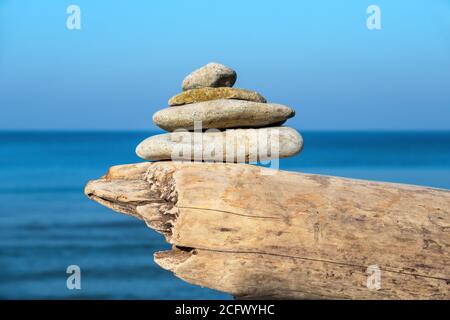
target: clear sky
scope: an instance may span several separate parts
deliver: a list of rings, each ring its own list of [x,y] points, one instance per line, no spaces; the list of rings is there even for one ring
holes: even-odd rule
[[[257,90],[270,101],[289,105],[296,109],[297,116],[288,123],[300,129],[332,130],[369,129],[421,129],[450,130],[450,0],[329,0],[301,1],[229,0],[225,1],[197,0],[136,0],[132,1],[96,0],[0,0],[0,129],[156,129],[151,120],[152,113],[166,106],[168,98],[180,91],[182,79],[191,71],[211,61],[224,63],[235,69],[239,75],[236,87]],[[81,30],[66,29],[67,8],[71,3],[81,7]],[[381,30],[367,30],[367,6],[375,4],[381,8]]]

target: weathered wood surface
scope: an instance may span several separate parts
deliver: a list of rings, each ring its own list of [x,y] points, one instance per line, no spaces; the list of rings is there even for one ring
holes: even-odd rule
[[[85,192],[90,198],[117,211],[145,220],[148,226],[163,234],[173,246],[173,250],[154,253],[154,259],[158,264],[188,282],[226,292],[240,298],[407,299],[450,299],[450,191],[424,187],[357,180],[272,170],[250,165],[200,163],[148,162],[112,167],[106,176],[87,185]],[[367,267],[376,264],[381,270],[381,290],[367,289]]]

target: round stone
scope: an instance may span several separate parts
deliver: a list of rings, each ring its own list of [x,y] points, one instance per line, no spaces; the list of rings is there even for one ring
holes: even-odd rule
[[[214,100],[183,105],[175,108],[171,107],[160,110],[153,115],[153,121],[156,125],[165,130],[170,131],[181,128],[182,129],[191,130],[199,126],[203,129],[215,128],[220,129],[232,128],[261,127],[268,126],[274,124],[281,124],[286,120],[294,116],[295,112],[292,108],[279,104],[251,102],[252,101],[219,99],[220,100]]]
[[[267,127],[269,128],[249,129],[230,129],[223,131],[209,130],[205,132],[198,132],[180,131],[157,135],[149,138],[143,141],[137,146],[136,151],[137,155],[142,158],[148,160],[185,160],[225,162],[255,162],[278,158],[290,157],[300,152],[303,146],[303,140],[300,134],[294,129],[287,127]]]
[[[190,75],[186,76],[182,83],[182,90],[185,91],[198,88],[207,87],[232,87],[237,79],[237,75],[234,70],[224,65],[217,63],[208,63],[208,64],[194,71]]]

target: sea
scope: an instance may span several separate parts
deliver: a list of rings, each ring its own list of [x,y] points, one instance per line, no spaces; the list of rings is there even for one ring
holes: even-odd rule
[[[83,189],[88,180],[100,177],[113,165],[141,162],[133,150],[141,140],[159,132],[22,132],[0,132],[0,299],[233,299],[230,295],[186,283],[153,263],[153,252],[170,248],[161,235],[148,228],[141,221],[112,211],[86,198]],[[302,133],[305,143],[303,152],[298,156],[280,160],[279,169],[363,179],[413,184],[450,189],[450,132],[357,132],[307,131]],[[71,265],[80,269],[79,288],[73,288]]]

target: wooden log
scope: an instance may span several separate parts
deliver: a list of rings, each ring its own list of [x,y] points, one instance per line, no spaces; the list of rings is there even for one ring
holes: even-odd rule
[[[148,226],[163,234],[173,246],[172,250],[154,253],[156,263],[188,282],[229,293],[239,298],[316,299],[450,299],[450,191],[416,186],[358,180],[273,170],[245,164],[183,163],[175,162],[142,163],[112,167],[106,176],[88,183],[85,190],[88,197],[115,210],[144,220]],[[374,280],[371,270],[380,270],[380,287],[367,285],[368,279]]]

